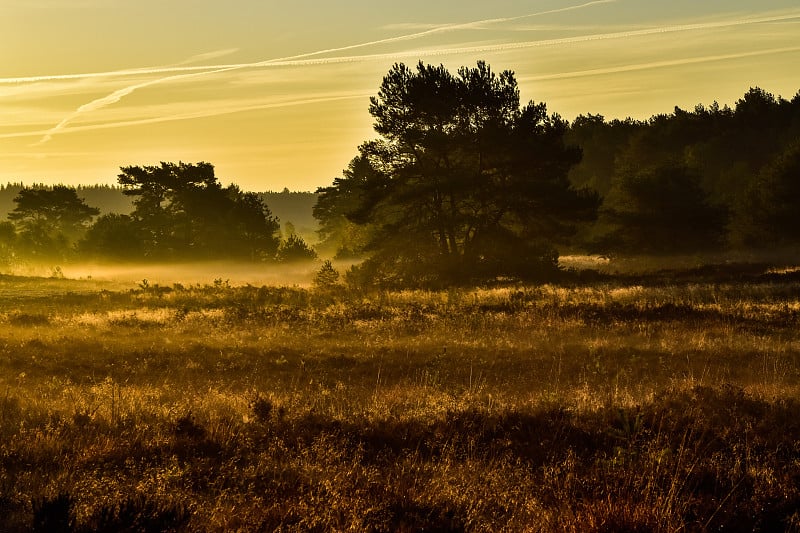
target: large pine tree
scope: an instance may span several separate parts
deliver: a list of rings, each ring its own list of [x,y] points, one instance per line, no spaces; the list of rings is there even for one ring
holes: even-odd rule
[[[455,76],[441,66],[427,66],[420,62],[415,71],[399,63],[389,71],[370,107],[379,139],[364,143],[344,175],[330,187],[322,189],[317,211],[324,229],[337,215],[373,228],[367,248],[372,254],[365,267],[393,282],[407,284],[493,278],[499,276],[531,277],[550,272],[555,268],[554,244],[570,234],[573,222],[594,217],[598,203],[597,195],[572,188],[566,174],[580,159],[580,150],[563,142],[567,124],[556,115],[548,115],[544,103],[521,106],[516,79],[510,70],[497,75],[482,61],[474,68],[461,68]]]

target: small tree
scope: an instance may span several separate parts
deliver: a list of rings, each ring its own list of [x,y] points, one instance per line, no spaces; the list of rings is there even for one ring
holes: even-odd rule
[[[309,262],[315,260],[317,256],[316,252],[308,246],[302,237],[295,234],[289,236],[287,240],[282,243],[277,253],[277,260],[284,263],[299,262]]]
[[[335,286],[339,282],[340,276],[339,272],[335,268],[330,260],[325,260],[320,268],[317,272],[314,279],[314,285],[318,288],[326,289]]]

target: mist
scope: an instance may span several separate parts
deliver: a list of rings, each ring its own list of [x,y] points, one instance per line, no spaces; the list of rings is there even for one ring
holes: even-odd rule
[[[110,282],[123,288],[135,287],[144,282],[151,286],[158,284],[164,286],[180,283],[186,285],[198,284],[202,285],[223,282],[231,285],[278,286],[290,286],[307,287],[311,286],[314,275],[321,265],[321,261],[280,264],[259,264],[230,261],[202,261],[204,262],[122,263],[115,264],[92,262],[69,263],[57,266],[50,264],[29,264],[12,268],[8,273],[14,275],[91,280]],[[346,269],[350,264],[342,264],[335,267],[340,270]]]

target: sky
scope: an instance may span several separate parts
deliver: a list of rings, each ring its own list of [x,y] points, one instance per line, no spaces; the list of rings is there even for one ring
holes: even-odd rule
[[[546,102],[549,111],[571,120],[581,113],[641,119],[716,101],[732,106],[752,86],[791,99],[800,89],[800,4],[795,0],[528,0],[403,0],[340,0],[336,2],[251,0],[0,0],[0,183],[115,184],[120,166],[203,161],[213,163],[221,183],[238,183],[244,190],[311,190],[331,184],[357,153],[358,144],[375,137],[367,106],[392,64],[440,63],[452,70],[484,60],[496,71],[515,71],[523,101]]]

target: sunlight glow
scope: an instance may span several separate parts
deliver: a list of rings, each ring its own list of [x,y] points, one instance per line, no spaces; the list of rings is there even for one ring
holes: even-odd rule
[[[134,61],[125,59],[131,50],[113,57],[120,45],[112,40],[95,42],[81,55],[64,60],[59,48],[59,17],[67,18],[77,33],[95,20],[124,25],[126,13],[137,20],[154,7],[150,2],[124,9],[87,2],[71,9],[43,9],[32,4],[12,3],[0,8],[0,15],[13,22],[35,21],[43,32],[38,40],[17,30],[0,37],[0,49],[9,50],[13,39],[21,53],[0,65],[0,182],[112,183],[119,165],[191,158],[208,160],[246,189],[311,189],[326,185],[344,168],[360,143],[372,136],[367,102],[393,63],[442,62],[451,70],[484,59],[497,71],[510,69],[516,72],[524,98],[547,102],[549,110],[570,119],[581,113],[640,118],[714,100],[731,105],[752,85],[791,99],[800,87],[789,65],[800,60],[799,8],[782,0],[760,3],[757,11],[743,2],[730,2],[724,11],[710,7],[683,8],[685,1],[666,7],[652,1],[598,0],[565,6],[555,1],[506,1],[494,8],[467,1],[459,10],[420,6],[409,21],[388,8],[367,14],[346,2],[336,12],[325,7],[299,27],[299,14],[286,7],[285,12],[269,13],[271,31],[254,36],[237,16],[208,6],[200,16],[216,17],[217,36],[205,51],[190,44],[197,38],[190,26],[173,35],[155,31]],[[331,16],[338,30],[331,35],[321,16]],[[258,16],[268,15],[254,2],[241,0]],[[176,7],[164,16],[173,21],[185,15]],[[64,45],[88,44],[79,34]],[[221,56],[239,60],[211,65]],[[313,39],[308,32],[320,25]]]

